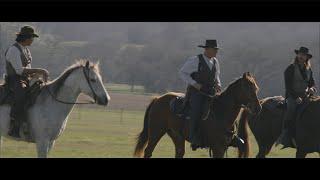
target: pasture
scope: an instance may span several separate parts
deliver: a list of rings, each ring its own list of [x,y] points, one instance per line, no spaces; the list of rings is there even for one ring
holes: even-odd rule
[[[110,104],[107,108],[103,108],[96,106],[89,106],[85,105],[77,106],[72,112],[67,124],[67,127],[62,135],[58,139],[48,157],[75,158],[88,158],[92,157],[101,158],[128,158],[132,157],[135,144],[135,137],[140,132],[143,125],[144,110],[146,106],[150,101],[152,96],[137,93],[131,94],[127,92],[123,93],[111,90],[110,94],[111,100]],[[2,157],[36,157],[35,144],[19,142],[4,138],[2,152]],[[159,157],[174,158],[174,146],[169,137],[165,135],[158,144],[153,154],[153,157]],[[191,151],[190,144],[186,142],[186,158],[204,158],[208,157],[208,150],[203,150]],[[268,157],[295,157],[295,150],[291,149],[280,150],[280,146],[272,150]],[[250,157],[254,157],[258,149],[252,133],[250,136],[252,148]],[[237,151],[233,148],[229,148],[228,153],[229,158],[237,157]],[[309,157],[318,157],[317,153],[306,156]]]

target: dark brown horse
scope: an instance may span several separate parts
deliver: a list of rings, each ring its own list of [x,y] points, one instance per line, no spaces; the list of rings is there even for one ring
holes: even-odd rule
[[[262,106],[262,110],[258,116],[252,116],[245,110],[241,115],[240,121],[248,121],[249,126],[256,140],[259,147],[259,151],[256,157],[259,158],[265,158],[268,154],[277,139],[281,133],[282,124],[284,113],[285,108],[274,107],[270,108],[269,104],[273,101],[283,100],[285,98],[277,96],[278,97],[271,97],[260,100]],[[320,153],[320,132],[319,130],[320,126],[319,115],[318,115],[320,108],[320,97],[313,97],[308,105],[297,120],[296,123],[296,138],[297,148],[296,157],[303,158],[309,153],[317,152]]]
[[[212,156],[222,158],[231,140],[228,134],[233,128],[236,119],[243,104],[253,113],[258,113],[261,109],[257,96],[258,90],[259,89],[253,77],[248,73],[244,73],[242,77],[230,84],[226,90],[213,100],[213,105],[214,107],[208,120],[202,120],[200,124],[202,135],[206,140],[206,146],[212,148]],[[148,158],[152,156],[152,153],[156,145],[163,135],[167,133],[172,140],[175,146],[175,158],[183,158],[185,151],[185,140],[188,140],[188,129],[185,121],[178,118],[170,111],[169,102],[173,99],[182,94],[170,92],[159,97],[154,98],[148,107],[145,113],[143,131],[138,135],[137,142],[135,149],[134,156],[141,157],[144,150],[144,157]],[[239,133],[244,134],[248,133],[247,125],[240,125],[241,129]],[[249,148],[248,146],[245,151],[239,153],[239,157],[247,157]],[[214,119],[213,116],[219,117]],[[246,139],[245,142],[249,142]]]

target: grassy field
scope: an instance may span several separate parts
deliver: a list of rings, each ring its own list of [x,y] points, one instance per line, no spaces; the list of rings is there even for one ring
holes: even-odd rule
[[[140,132],[143,122],[144,111],[124,111],[121,119],[121,111],[87,108],[76,108],[68,122],[66,130],[61,137],[57,140],[55,145],[48,157],[96,157],[113,158],[132,157],[132,153],[134,148],[135,138],[136,134]],[[35,157],[36,155],[35,145],[27,143],[13,141],[8,139],[4,139],[2,151],[2,157]],[[174,147],[171,141],[167,135],[165,135],[156,148],[154,153],[154,157],[174,157]],[[209,156],[207,150],[199,150],[195,152],[191,151],[188,142],[186,145],[186,157],[191,158],[204,158]],[[286,150],[279,150],[279,148],[274,148],[270,154],[270,157],[294,157],[294,150],[290,149]],[[252,158],[257,152],[257,147],[253,137],[251,136],[253,151],[251,154]],[[228,157],[236,157],[236,153],[235,149],[231,148],[228,151]],[[318,154],[312,154],[307,157],[318,157]]]
[[[105,86],[106,86],[108,91],[111,92],[117,93],[134,94],[139,94],[148,95],[151,93],[146,93],[144,88],[143,86],[135,85],[133,88],[133,92],[131,92],[131,86],[126,84],[107,83]]]
[[[75,108],[68,121],[66,130],[57,140],[55,145],[49,155],[49,157],[70,157],[74,158],[79,157],[87,158],[91,157],[112,158],[127,158],[131,157],[134,149],[136,135],[140,132],[143,125],[143,120],[145,108],[150,102],[152,96],[144,94],[144,87],[135,87],[135,93],[130,93],[130,86],[119,84],[106,84],[111,97],[111,101],[106,109],[102,109],[95,105],[86,105]],[[36,153],[35,144],[14,141],[8,139],[4,139],[2,150],[2,157],[36,157]],[[174,157],[174,145],[166,134],[160,141],[153,154],[153,157]],[[199,150],[195,152],[191,151],[190,144],[186,142],[186,153],[185,157],[190,158],[204,158],[208,157],[208,150]],[[278,146],[272,150],[269,157],[294,157],[296,151],[292,149],[280,150]],[[253,136],[251,135],[251,140],[252,148],[251,157],[255,156],[257,152],[257,146]],[[237,151],[233,148],[228,149],[228,157],[236,157]],[[318,157],[318,153],[308,155],[308,157]],[[84,100],[85,96],[80,96],[80,102]]]

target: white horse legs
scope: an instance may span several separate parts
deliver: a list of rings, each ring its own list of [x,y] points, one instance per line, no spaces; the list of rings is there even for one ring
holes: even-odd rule
[[[3,137],[1,136],[1,132],[0,135],[0,157],[2,157],[2,145]]]
[[[48,152],[48,154],[54,145],[55,141],[50,141],[49,143]]]
[[[56,141],[52,141],[42,140],[44,141],[40,141],[36,143],[38,156],[40,158],[47,158],[47,156],[53,146],[55,142]]]
[[[49,141],[41,140],[43,141],[40,141],[36,143],[38,158],[47,158],[48,151],[49,147]]]

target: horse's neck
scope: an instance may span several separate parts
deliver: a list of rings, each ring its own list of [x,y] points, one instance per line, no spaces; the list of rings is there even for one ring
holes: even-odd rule
[[[80,90],[80,86],[79,82],[81,82],[80,77],[79,70],[74,70],[65,80],[60,86],[61,87],[57,86],[58,80],[49,85],[49,88],[51,92],[52,92],[54,97],[52,97],[53,99],[53,103],[57,105],[57,108],[61,108],[65,109],[66,112],[70,111],[74,105],[75,104],[70,104],[58,102],[58,100],[65,102],[68,102],[75,103],[81,92]],[[54,93],[58,87],[59,89],[60,90],[56,93]]]
[[[235,98],[235,94],[231,92],[224,92],[218,97],[215,108],[217,115],[221,116],[223,116],[219,118],[222,118],[225,126],[230,126],[230,128],[231,128],[235,121],[240,111],[241,107],[241,105],[237,103]]]

